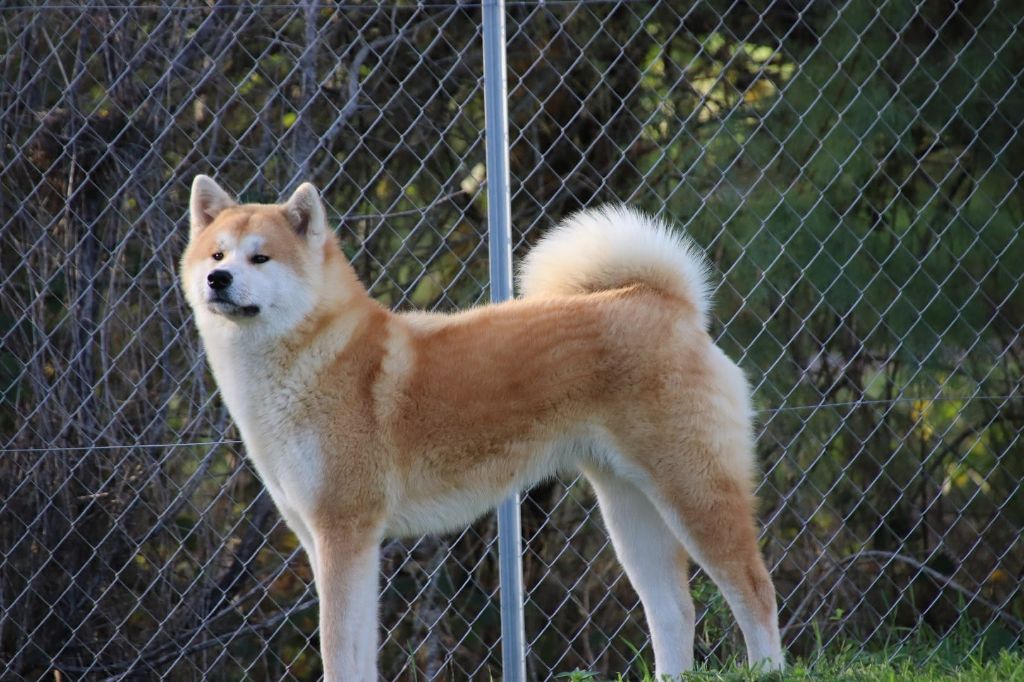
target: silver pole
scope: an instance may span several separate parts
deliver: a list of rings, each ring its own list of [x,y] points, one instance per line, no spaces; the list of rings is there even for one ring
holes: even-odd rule
[[[490,287],[492,302],[501,302],[512,298],[511,244],[507,102],[505,47],[504,0],[482,0],[483,32],[485,122],[487,180]],[[500,504],[498,511],[498,530],[503,682],[525,682],[525,650],[521,550],[520,499],[517,492]]]

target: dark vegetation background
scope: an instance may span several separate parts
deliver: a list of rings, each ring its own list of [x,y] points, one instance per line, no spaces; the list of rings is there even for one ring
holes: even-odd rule
[[[520,253],[560,216],[601,201],[625,200],[672,219],[705,247],[720,271],[713,331],[749,374],[760,409],[764,546],[778,583],[786,645],[794,656],[857,648],[941,647],[956,636],[966,656],[1020,644],[1023,608],[1022,392],[1024,137],[1022,5],[1012,2],[710,2],[512,2],[508,14],[513,219]],[[486,299],[486,224],[479,7],[447,3],[241,4],[219,1],[207,4],[111,3],[0,7],[0,661],[6,678],[315,679],[319,672],[310,570],[251,471],[208,373],[175,276],[184,245],[188,186],[195,173],[208,173],[246,200],[276,200],[306,178],[318,183],[356,269],[378,298],[396,308],[456,309]],[[569,480],[541,486],[527,495],[523,509],[530,671],[538,679],[577,667],[634,673],[651,656],[637,599],[620,573],[588,489]],[[382,668],[387,679],[500,677],[495,521],[488,517],[460,534],[385,547]],[[714,664],[738,652],[739,639],[715,589],[697,575],[699,657]]]

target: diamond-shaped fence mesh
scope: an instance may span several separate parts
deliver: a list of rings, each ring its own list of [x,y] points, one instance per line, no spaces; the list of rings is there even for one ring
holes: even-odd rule
[[[1024,45],[1021,3],[537,1],[508,5],[507,46],[514,244],[520,254],[560,216],[603,201],[626,201],[669,218],[702,244],[719,270],[713,333],[750,377],[758,407],[764,547],[778,587],[784,640],[791,656],[815,657],[835,648],[897,651],[910,638],[937,651],[951,638],[970,637],[967,654],[1020,643],[1024,621],[1024,495],[1022,489],[1024,270]],[[480,6],[473,3],[174,3],[16,4],[0,7],[0,609],[0,662],[6,679],[317,679],[316,599],[308,563],[257,480],[209,374],[175,275],[184,246],[188,182],[206,172],[246,200],[275,201],[306,178],[319,185],[356,270],[375,296],[392,307],[450,310],[480,303],[488,290]],[[636,674],[651,654],[639,601],[617,564],[589,487],[570,478],[530,490],[522,504],[528,674],[542,680],[575,668]],[[381,675],[389,680],[501,677],[495,522],[485,519],[455,536],[388,543],[383,550]],[[696,572],[698,659],[715,664],[739,653],[740,639],[717,591]]]

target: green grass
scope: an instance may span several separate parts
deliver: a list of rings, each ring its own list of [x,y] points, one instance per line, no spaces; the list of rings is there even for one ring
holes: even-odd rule
[[[902,654],[893,657],[884,653],[872,654],[842,654],[823,657],[812,664],[796,661],[792,662],[784,674],[761,674],[741,666],[732,665],[720,670],[697,670],[684,676],[685,682],[721,681],[726,682],[773,682],[833,680],[843,682],[923,682],[935,680],[953,680],[959,682],[1024,682],[1024,657],[1020,650],[1009,651],[1005,650],[985,660],[973,658],[958,662],[940,655],[927,657],[927,662],[918,656]],[[568,682],[612,682],[592,673],[577,671],[559,676]],[[638,679],[642,682],[655,682],[653,674],[647,673]],[[631,682],[631,678],[618,676],[614,682]]]

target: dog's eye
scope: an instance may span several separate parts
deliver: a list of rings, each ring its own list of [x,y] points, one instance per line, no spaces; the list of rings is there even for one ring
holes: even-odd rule
[[[268,256],[260,254],[257,254],[251,257],[251,262],[255,264],[261,264],[266,262],[270,260]]]
[[[222,260],[224,256],[225,255],[221,252],[216,252],[212,254],[212,256],[213,260],[218,261]]]

